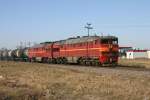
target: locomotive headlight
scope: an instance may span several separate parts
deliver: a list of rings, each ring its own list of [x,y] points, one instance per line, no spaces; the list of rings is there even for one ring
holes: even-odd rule
[[[112,62],[112,58],[110,58],[110,62]]]
[[[109,47],[111,49],[114,47],[110,44]]]

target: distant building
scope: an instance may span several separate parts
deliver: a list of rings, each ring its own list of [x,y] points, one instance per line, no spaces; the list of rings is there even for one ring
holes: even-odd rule
[[[126,58],[126,52],[130,50],[134,50],[133,49],[132,47],[127,47],[123,46],[125,47],[121,46],[123,47],[119,47],[119,57],[122,58]]]
[[[150,50],[147,51],[148,59],[150,59]]]
[[[147,50],[130,50],[126,52],[126,58],[129,59],[133,59],[144,58],[148,58],[148,54]]]

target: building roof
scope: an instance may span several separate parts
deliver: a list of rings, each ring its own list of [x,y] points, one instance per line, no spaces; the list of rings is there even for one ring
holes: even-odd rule
[[[129,50],[126,52],[147,52],[147,50]]]
[[[126,46],[120,46],[119,49],[129,49],[134,47]]]

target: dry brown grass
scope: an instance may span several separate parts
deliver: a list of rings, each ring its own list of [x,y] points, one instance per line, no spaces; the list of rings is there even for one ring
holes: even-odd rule
[[[124,59],[120,59],[119,62],[120,65],[132,67],[137,67],[146,68],[150,69],[150,60],[148,59],[132,59],[134,60],[130,59],[132,60]]]
[[[131,76],[127,74],[126,75],[122,75],[115,73],[104,74],[100,74],[80,71],[78,70],[74,70],[63,68],[54,67],[50,65],[46,64],[32,63],[0,62],[0,77],[0,90],[0,100],[149,100],[150,98],[150,77],[145,75],[135,75]]]

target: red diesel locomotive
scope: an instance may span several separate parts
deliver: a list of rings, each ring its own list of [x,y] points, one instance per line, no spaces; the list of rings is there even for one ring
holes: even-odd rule
[[[118,62],[118,57],[119,49],[118,42],[118,38],[114,36],[83,36],[85,37],[69,38],[69,39],[52,42],[46,43],[42,43],[29,48],[28,52],[28,56],[31,62],[32,61],[38,61],[43,62],[60,64],[73,63],[87,65],[102,65],[107,64],[116,65]]]

